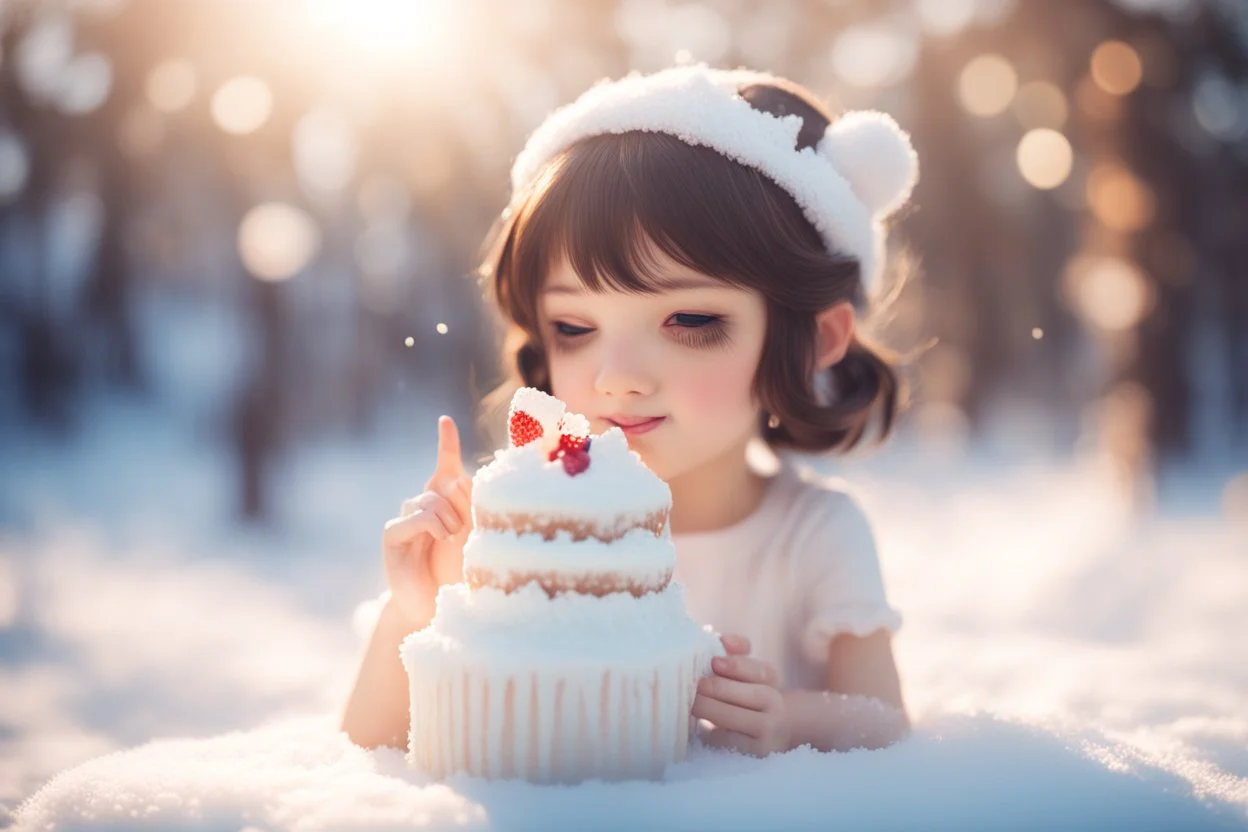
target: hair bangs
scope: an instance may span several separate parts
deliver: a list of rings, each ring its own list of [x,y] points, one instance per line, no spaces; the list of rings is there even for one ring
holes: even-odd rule
[[[525,293],[540,291],[540,281],[565,257],[580,282],[592,292],[611,290],[648,294],[665,291],[668,277],[663,270],[658,253],[687,268],[737,286],[755,288],[760,281],[750,279],[747,258],[741,250],[742,240],[750,237],[757,210],[749,200],[757,173],[725,159],[713,150],[688,145],[678,139],[661,134],[626,133],[585,139],[564,155],[534,191],[516,236],[515,278],[525,283]]]

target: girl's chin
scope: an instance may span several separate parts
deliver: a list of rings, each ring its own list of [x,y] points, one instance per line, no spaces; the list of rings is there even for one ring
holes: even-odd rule
[[[636,443],[630,442],[630,448],[638,454],[645,465],[654,473],[661,478],[665,480],[669,479],[671,467],[665,459],[660,455],[656,455],[653,450],[647,448],[641,443]]]
[[[666,482],[670,482],[688,470],[688,466],[681,464],[677,461],[664,458],[638,451],[643,463],[655,474]]]

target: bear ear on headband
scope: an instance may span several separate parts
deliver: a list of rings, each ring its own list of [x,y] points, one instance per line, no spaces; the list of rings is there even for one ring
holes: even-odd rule
[[[815,150],[830,162],[839,174],[847,180],[853,192],[875,217],[887,216],[906,202],[917,180],[918,158],[908,136],[888,114],[874,111],[851,111],[841,116],[829,125]]]

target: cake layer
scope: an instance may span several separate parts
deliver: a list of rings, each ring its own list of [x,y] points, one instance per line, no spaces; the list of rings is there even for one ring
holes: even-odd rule
[[[655,516],[661,517],[660,531],[671,506],[671,494],[667,484],[648,469],[628,446],[626,437],[617,427],[591,439],[589,466],[575,476],[570,476],[561,462],[549,460],[547,451],[537,443],[497,451],[493,461],[479,470],[473,478],[474,523],[490,529],[492,518],[527,517],[535,529],[551,519],[587,521],[604,529],[619,529],[621,533],[634,526],[653,525]]]
[[[710,644],[712,650],[718,649],[718,639],[687,616],[682,587],[673,581],[665,590],[636,598],[622,593],[600,597],[570,594],[549,598],[538,586],[529,585],[509,594],[489,587],[473,590],[463,584],[445,585],[438,592],[435,616],[427,627],[408,636],[402,648],[405,655],[414,651],[471,655],[505,673],[540,666],[582,665],[596,660],[603,669],[624,668],[635,658],[641,667],[672,644]]]
[[[669,514],[668,510],[660,510],[644,516],[636,514],[621,514],[610,517],[587,518],[547,513],[541,514],[526,512],[496,513],[473,507],[474,528],[489,531],[526,535],[535,535],[545,540],[553,540],[564,534],[572,541],[592,539],[605,543],[615,542],[633,530],[643,530],[656,538],[662,535],[668,524]]]
[[[573,591],[596,595],[612,592],[628,592],[638,595],[663,589],[670,579],[675,563],[675,551],[669,536],[657,537],[648,530],[634,528],[613,542],[605,543],[595,538],[575,540],[570,532],[560,531],[550,541],[538,534],[521,534],[476,530],[471,533],[464,548],[464,575],[469,587],[493,586],[510,592],[531,581],[539,582],[549,595],[561,591]]]
[[[462,583],[441,588],[435,618],[427,628],[407,636],[400,651],[410,682],[411,721],[408,761],[437,778],[459,771],[485,777],[522,778],[538,782],[575,782],[590,778],[616,779],[660,776],[666,766],[685,757],[692,724],[690,713],[698,679],[708,671],[711,657],[724,653],[717,637],[687,618],[679,584],[639,598],[620,594],[601,597],[566,595],[550,598],[535,584],[508,594],[489,588],[472,591]]]

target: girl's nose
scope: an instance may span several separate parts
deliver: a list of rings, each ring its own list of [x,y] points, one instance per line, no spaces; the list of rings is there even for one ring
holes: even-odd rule
[[[632,342],[622,341],[611,344],[606,344],[601,354],[601,359],[595,379],[595,388],[597,392],[610,396],[649,395],[655,391],[657,380],[654,373],[647,365],[644,354],[644,348]]]

